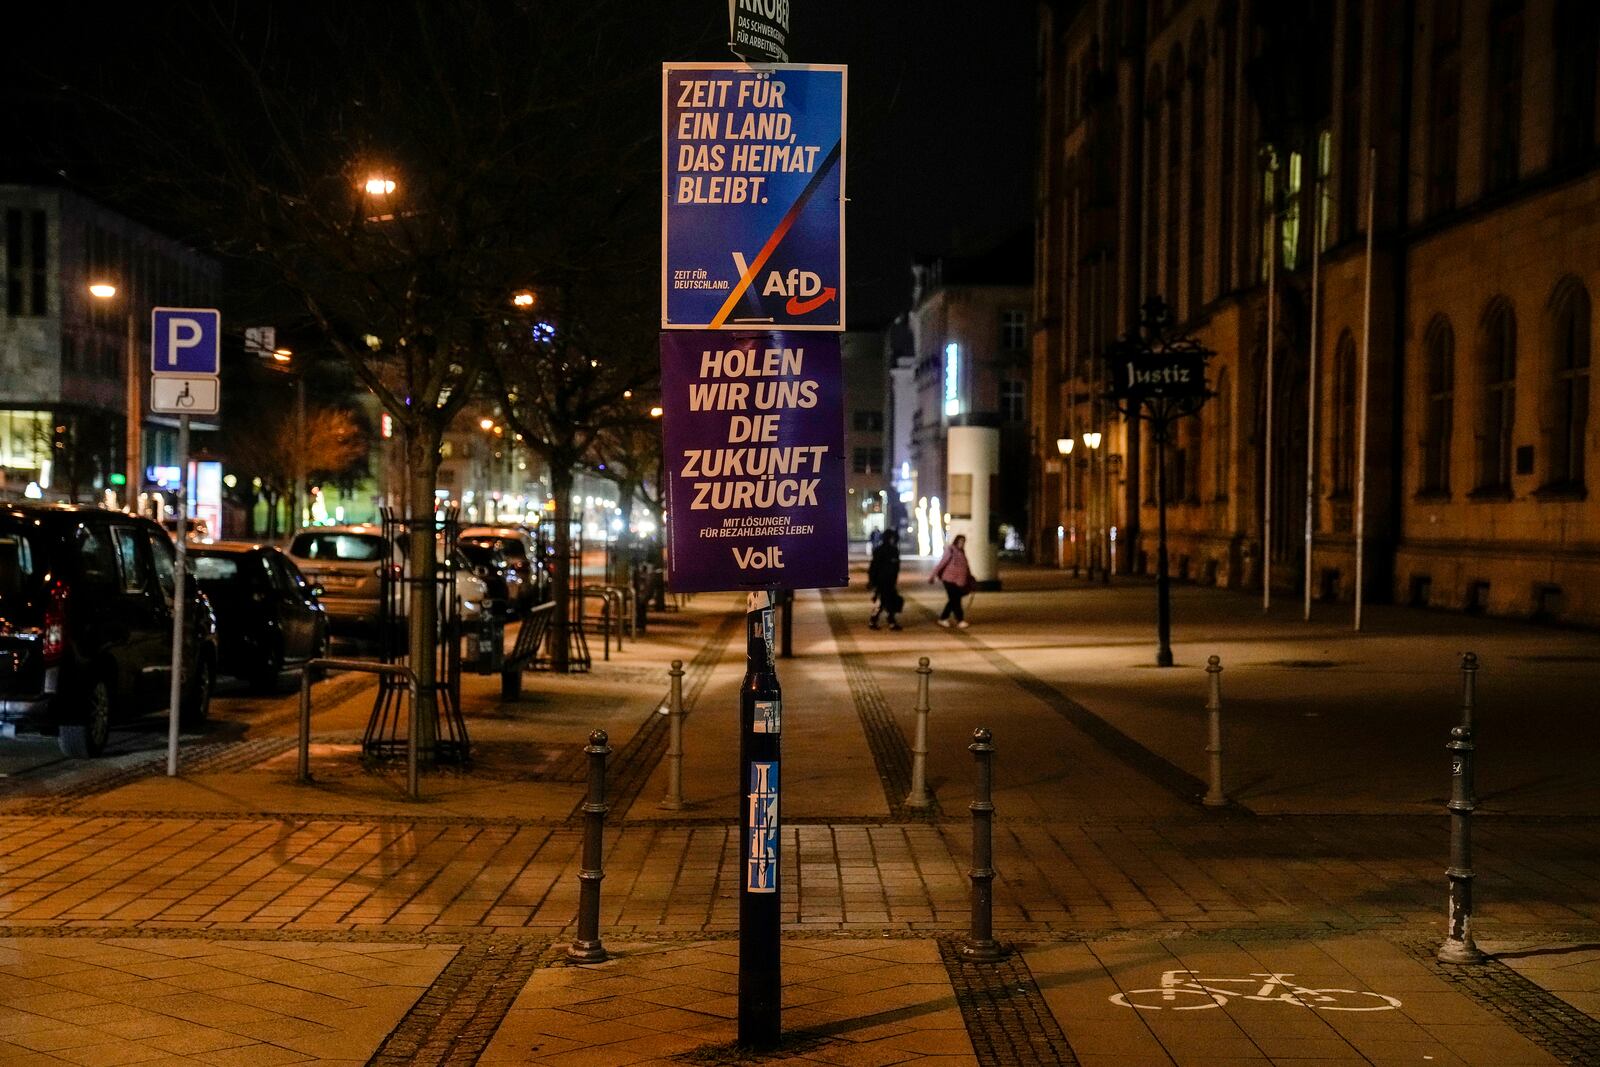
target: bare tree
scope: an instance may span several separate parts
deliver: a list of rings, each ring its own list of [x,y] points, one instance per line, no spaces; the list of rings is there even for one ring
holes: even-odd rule
[[[412,561],[425,568],[435,556],[433,505],[441,438],[477,384],[501,310],[513,289],[604,273],[633,276],[652,258],[658,61],[673,54],[672,37],[706,38],[715,18],[686,28],[681,18],[622,0],[596,0],[580,5],[539,0],[491,5],[462,0],[414,0],[376,16],[360,5],[215,7],[205,65],[140,71],[148,99],[112,102],[134,124],[150,195],[231,252],[265,266],[391,415],[404,446]],[[435,598],[415,589],[409,615],[411,660],[430,703],[434,686]],[[649,299],[653,287],[639,285],[624,296],[634,304]],[[435,718],[426,706],[420,719],[431,732]]]
[[[297,471],[297,455],[303,456],[309,477],[336,479],[364,466],[368,444],[364,426],[354,411],[338,407],[316,406],[307,409],[303,436],[293,414],[281,408],[259,408],[238,413],[225,424],[221,440],[231,467],[250,481],[260,480],[260,494],[269,502],[267,537],[277,534],[277,503],[291,497]]]
[[[554,502],[555,549],[554,618],[551,652],[552,670],[569,670],[569,611],[572,490],[576,468],[594,461],[596,446],[609,429],[630,416],[633,392],[646,386],[656,374],[655,354],[646,337],[641,345],[637,321],[630,323],[625,316],[589,315],[569,289],[556,307],[547,309],[547,316],[501,316],[494,333],[489,378],[509,425],[548,465]]]

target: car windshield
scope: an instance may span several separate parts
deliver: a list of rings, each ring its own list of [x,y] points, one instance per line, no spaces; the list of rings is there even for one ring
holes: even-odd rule
[[[351,533],[307,533],[297,534],[290,548],[291,554],[306,559],[362,562],[380,560],[384,553],[384,540],[380,535]]]
[[[485,566],[494,566],[498,562],[496,549],[492,542],[472,541],[474,542],[462,542],[458,547],[459,553],[470,563]]]
[[[201,583],[231,581],[238,573],[238,562],[234,557],[216,555],[195,554],[191,556],[193,572],[197,581]]]

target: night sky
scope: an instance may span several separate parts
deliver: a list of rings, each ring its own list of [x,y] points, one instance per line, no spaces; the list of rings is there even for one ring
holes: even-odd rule
[[[969,0],[941,0],[913,5],[847,0],[795,0],[790,47],[793,62],[847,63],[850,69],[847,171],[848,304],[853,328],[879,327],[908,306],[913,255],[982,248],[1030,224],[1034,150],[1034,13],[1032,3],[971,4]],[[103,98],[140,95],[144,56],[181,55],[197,82],[208,78],[208,57],[183,38],[186,4],[154,11],[104,11],[92,21],[66,10],[46,11],[27,30],[9,32],[0,57],[0,131],[8,150],[0,156],[0,180],[37,180],[64,171],[67,182],[100,199],[113,199],[137,177],[119,170],[103,114],[80,103],[85,89]],[[678,0],[689,35],[703,42],[655,59],[725,60],[726,0]],[[297,5],[269,5],[287,19],[298,17]]]

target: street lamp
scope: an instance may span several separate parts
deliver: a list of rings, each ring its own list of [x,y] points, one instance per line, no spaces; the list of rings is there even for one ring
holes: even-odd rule
[[[143,409],[138,368],[138,345],[135,317],[130,294],[126,299],[126,349],[124,369],[124,381],[126,412],[125,429],[125,466],[124,507],[131,512],[135,509],[140,488],[143,484],[142,469],[142,441],[141,436]],[[110,300],[117,296],[118,286],[108,281],[101,280],[90,283],[88,290],[95,299]]]
[[[1096,508],[1096,503],[1103,509],[1105,502],[1102,498],[1097,502],[1094,494],[1097,468],[1096,458],[1104,436],[1101,431],[1085,431],[1081,436],[1082,443],[1089,451],[1088,470],[1089,497],[1086,503],[1086,536],[1089,546],[1088,571],[1092,581],[1098,563],[1103,581],[1109,581],[1108,563],[1099,532],[1101,518]]]
[[[1152,297],[1140,310],[1140,325],[1118,340],[1111,349],[1114,387],[1110,395],[1126,418],[1148,420],[1156,447],[1156,497],[1158,524],[1157,575],[1157,665],[1164,668],[1174,665],[1170,642],[1170,579],[1168,570],[1166,456],[1174,421],[1197,413],[1212,394],[1205,384],[1206,361],[1215,354],[1195,337],[1179,333],[1169,306],[1159,297]]]
[[[1062,459],[1064,489],[1063,494],[1063,503],[1068,531],[1073,553],[1072,564],[1074,577],[1078,577],[1078,543],[1075,510],[1072,456],[1076,439],[1069,433],[1056,439],[1056,446]],[[1064,566],[1064,561],[1058,559],[1058,565]]]

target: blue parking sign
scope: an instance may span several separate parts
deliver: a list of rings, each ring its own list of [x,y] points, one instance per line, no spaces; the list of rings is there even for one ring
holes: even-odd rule
[[[219,373],[220,332],[220,312],[216,309],[156,307],[152,311],[151,370],[154,375],[214,376]]]

